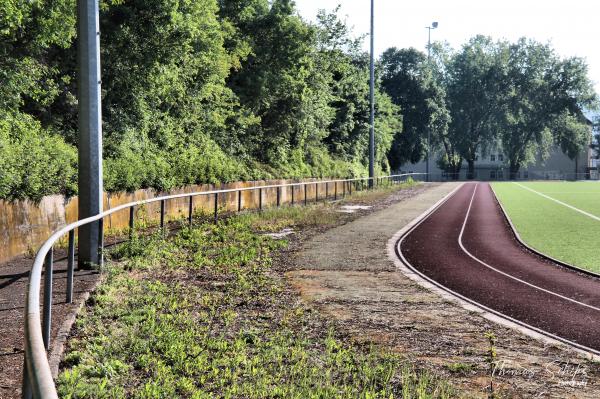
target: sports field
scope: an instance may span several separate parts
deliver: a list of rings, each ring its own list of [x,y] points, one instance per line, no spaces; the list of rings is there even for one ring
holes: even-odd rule
[[[552,257],[576,266],[600,273],[600,182],[503,182],[491,184],[497,196],[512,220],[522,239],[532,247]]]

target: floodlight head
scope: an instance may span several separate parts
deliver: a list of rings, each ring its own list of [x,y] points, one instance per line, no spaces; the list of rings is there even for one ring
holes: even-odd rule
[[[438,28],[438,22],[433,22],[432,24],[432,28],[434,29]]]

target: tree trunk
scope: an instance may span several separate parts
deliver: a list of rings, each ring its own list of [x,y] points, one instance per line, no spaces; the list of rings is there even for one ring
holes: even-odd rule
[[[509,179],[512,180],[516,180],[518,172],[519,172],[520,166],[518,163],[515,163],[511,162],[510,164],[509,175]]]
[[[468,164],[467,179],[471,180],[475,178],[475,168],[474,159],[469,159],[471,160],[467,160]]]

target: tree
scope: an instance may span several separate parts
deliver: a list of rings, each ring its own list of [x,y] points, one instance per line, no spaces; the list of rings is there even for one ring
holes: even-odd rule
[[[369,89],[369,56],[360,50],[360,39],[352,37],[351,31],[338,15],[339,6],[330,13],[320,10],[317,19],[317,52],[315,56],[319,73],[323,74],[329,86],[329,105],[335,114],[328,127],[328,135],[323,139],[331,153],[365,170],[367,166],[370,106],[368,101]],[[401,131],[399,108],[393,104],[377,82],[376,87],[376,111],[375,115],[376,147],[376,169],[389,171],[387,157],[393,136]]]
[[[589,141],[589,128],[582,117],[582,110],[587,107],[594,108],[597,102],[597,98],[587,74],[587,66],[583,60],[576,58],[561,60],[548,45],[544,45],[531,40],[521,39],[507,47],[504,58],[505,67],[502,80],[506,85],[502,108],[504,113],[499,125],[502,144],[509,161],[510,178],[515,179],[520,168],[532,162],[538,153],[542,159],[547,156],[548,150],[553,143],[558,144],[567,155],[574,158]]]
[[[434,79],[432,64],[428,64],[426,55],[414,48],[404,49],[389,48],[382,54],[379,63],[382,87],[396,105],[400,107],[402,115],[402,130],[394,136],[391,150],[388,156],[392,169],[398,170],[405,162],[416,163],[423,159],[427,152],[427,143],[428,131],[431,131],[432,143],[433,147],[441,142],[440,138],[446,136],[448,125],[448,115],[445,102],[445,94],[438,81]]]
[[[449,126],[451,139],[459,156],[468,162],[467,178],[474,179],[474,167],[478,153],[494,141],[496,132],[495,121],[497,120],[501,95],[503,88],[500,78],[501,68],[499,54],[502,50],[502,44],[493,42],[491,38],[482,36],[476,36],[467,42],[460,51],[452,56],[447,67],[447,77],[446,88],[451,121]]]

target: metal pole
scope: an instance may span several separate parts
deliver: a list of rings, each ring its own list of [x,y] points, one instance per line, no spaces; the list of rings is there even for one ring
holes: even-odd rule
[[[98,245],[97,249],[98,255],[98,265],[103,268],[104,262],[104,232],[103,225],[104,223],[102,218],[98,222],[99,227],[98,228]]]
[[[74,264],[75,246],[75,234],[74,230],[70,230],[68,236],[68,257],[67,278],[67,282],[66,303],[72,303],[73,291]]]
[[[194,207],[193,202],[193,196],[191,196],[189,197],[188,222],[191,227],[193,223],[193,211]]]
[[[259,191],[259,210],[262,210],[262,188],[260,188]]]
[[[240,191],[238,191],[238,211],[239,213],[242,209],[242,192]]]
[[[304,187],[304,205],[307,205],[307,185],[305,182]]]
[[[47,253],[45,261],[45,275],[43,304],[43,339],[44,345],[47,350],[49,349],[51,328],[51,318],[52,296],[53,270],[53,248]]]
[[[129,239],[132,239],[134,230],[134,223],[135,211],[134,206],[131,206],[129,209]]]
[[[375,102],[374,97],[374,82],[375,78],[374,69],[374,0],[371,0],[371,12],[370,45],[370,124],[369,147],[369,177],[374,178],[374,166],[375,148],[374,125]],[[368,184],[372,187],[374,181],[370,180]]]
[[[290,188],[291,188],[291,205],[294,205],[295,201],[294,194],[294,190],[295,186],[292,185]]]
[[[100,38],[98,8],[99,0],[78,0],[78,52],[77,56],[78,64],[78,126],[79,130],[78,173],[78,185],[79,193],[78,218],[81,219],[99,214],[103,210],[102,148],[101,103]],[[99,264],[98,252],[99,222],[94,222],[82,226],[78,229],[79,239],[79,253],[78,262],[80,267],[88,267],[92,264]]]
[[[276,197],[277,203],[276,207],[280,207],[280,198],[281,194],[280,191],[280,187],[277,187]]]
[[[164,229],[165,216],[165,201],[163,198],[160,203],[160,228],[163,229]]]
[[[218,200],[219,198],[218,193],[215,193],[214,202],[214,222],[217,223],[218,221]]]
[[[427,135],[428,133],[427,139],[426,160],[426,181],[429,182],[429,174],[430,152],[430,130],[428,126],[427,129]],[[427,27],[428,31],[428,67],[430,66],[430,62],[431,38],[431,27]]]

